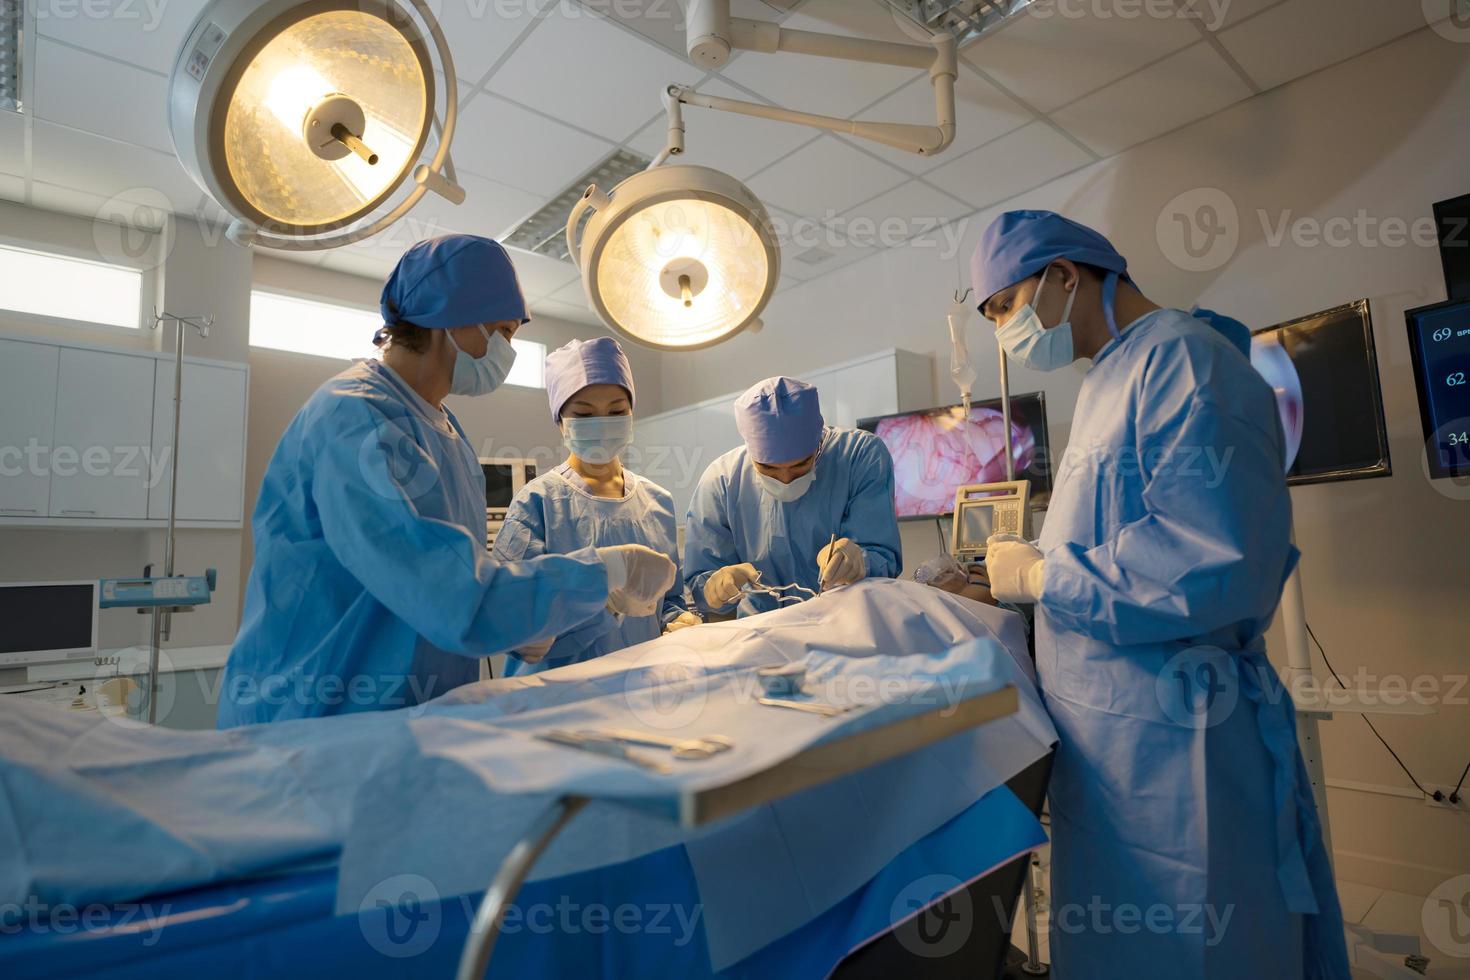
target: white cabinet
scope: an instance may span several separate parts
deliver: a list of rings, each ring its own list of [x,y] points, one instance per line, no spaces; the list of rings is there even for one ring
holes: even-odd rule
[[[183,369],[177,519],[184,521],[232,523],[241,521],[248,385],[248,374],[243,366],[192,362],[186,358]],[[170,361],[159,361],[152,405],[153,454],[157,464],[157,481],[149,492],[148,517],[157,520],[167,520],[172,469],[174,366]]]
[[[138,520],[147,518],[155,357],[68,347],[60,349],[53,438],[49,513],[51,517]]]
[[[50,450],[54,425],[59,352],[55,346],[0,339],[0,517],[43,517],[49,513],[50,472]]]

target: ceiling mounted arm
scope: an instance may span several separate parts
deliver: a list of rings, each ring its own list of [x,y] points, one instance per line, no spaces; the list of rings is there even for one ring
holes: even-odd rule
[[[775,23],[730,17],[730,0],[692,0],[688,14],[687,51],[693,64],[710,70],[725,65],[732,50],[746,50],[764,53],[784,52],[928,70],[935,97],[936,121],[934,125],[856,121],[732,99],[703,95],[687,87],[670,87],[670,94],[682,103],[818,128],[859,137],[920,155],[937,155],[952,143],[955,133],[955,108],[954,87],[957,74],[957,44],[953,34],[935,35],[930,47],[787,29]]]

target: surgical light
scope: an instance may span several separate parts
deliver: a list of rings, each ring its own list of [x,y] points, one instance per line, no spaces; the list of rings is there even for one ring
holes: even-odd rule
[[[758,199],[741,182],[719,171],[690,164],[654,168],[630,177],[607,194],[591,186],[568,218],[567,237],[569,252],[582,273],[585,290],[594,311],[613,330],[637,342],[663,350],[692,350],[715,344],[743,330],[759,328],[759,314],[769,300],[779,276],[779,251],[768,215]],[[575,228],[584,211],[592,209],[578,245]]]
[[[212,0],[198,17],[178,54],[170,84],[170,126],[176,152],[189,175],[234,218],[229,237],[242,243],[301,250],[334,247],[372,235],[404,214],[430,189],[457,203],[463,200],[449,157],[457,99],[452,59],[440,27],[422,0]],[[436,69],[443,85],[444,116],[432,161],[414,168],[436,128]],[[393,207],[386,206],[412,173],[417,186]]]

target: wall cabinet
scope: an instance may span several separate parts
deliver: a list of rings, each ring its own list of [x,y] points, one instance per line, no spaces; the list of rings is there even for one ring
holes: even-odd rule
[[[673,497],[676,517],[682,527],[694,491],[705,469],[721,454],[742,444],[734,418],[733,403],[740,393],[735,392],[639,420],[636,429],[637,464],[629,457],[630,468],[668,489]],[[798,377],[818,388],[824,418],[828,424],[852,428],[860,419],[932,407],[934,395],[932,360],[927,356],[895,348],[864,358],[808,372]]]
[[[171,467],[174,361],[168,354],[46,342],[30,338],[0,337],[0,526],[153,527],[166,524]],[[241,524],[249,366],[185,357],[178,521],[189,527],[237,527]]]

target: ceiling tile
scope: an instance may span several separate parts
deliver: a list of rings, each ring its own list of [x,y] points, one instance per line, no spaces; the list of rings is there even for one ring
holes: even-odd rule
[[[92,134],[51,124],[39,118],[33,121],[32,177],[52,185],[72,188],[105,198],[119,197],[144,204],[162,206],[166,200],[175,212],[192,213],[205,194],[187,175],[172,153],[164,153],[111,140]]]
[[[1290,0],[1219,34],[1221,42],[1251,78],[1265,90],[1350,57],[1413,30],[1426,26],[1422,3],[1378,0]]]
[[[581,277],[578,276],[543,298],[560,303],[587,306],[587,301],[585,291]]]
[[[1024,127],[941,167],[926,175],[926,180],[978,207],[989,206],[1041,185],[1091,161],[1091,157],[1047,123],[1038,121]]]
[[[582,133],[484,92],[474,97],[460,115],[453,148],[454,161],[458,168],[527,191],[551,197],[559,192],[572,180],[596,164],[614,148],[612,144]]]
[[[972,206],[917,181],[910,181],[848,211],[826,224],[840,232],[849,243],[872,245],[878,247],[896,247],[914,237],[931,233],[942,224],[974,211]]]
[[[801,126],[685,105],[682,113],[685,129],[685,152],[676,162],[703,165],[726,172],[742,180],[791,152],[817,135],[817,131]],[[661,115],[629,142],[630,147],[652,158],[666,145],[667,126],[666,116]],[[708,95],[749,100],[751,96],[715,78],[698,86],[698,91]]]
[[[23,177],[25,173],[24,135],[25,118],[18,113],[7,111],[0,111],[0,173]]]
[[[158,75],[39,37],[37,44],[33,103],[36,117],[171,154],[172,149],[167,120],[167,80]]]
[[[1136,0],[1099,0],[1094,4],[1040,4],[1027,9],[1005,28],[967,48],[963,58],[1041,112],[1051,111],[1200,39],[1192,18],[1175,14],[1165,17],[1149,16],[1148,11],[1160,8],[1155,4],[1138,4]]]
[[[544,298],[531,302],[531,311],[533,319],[538,315],[551,317],[592,326],[601,326],[596,316],[587,306],[585,302],[577,303],[560,302],[556,300]]]
[[[912,173],[925,173],[947,161],[1017,128],[1034,118],[1033,114],[993,84],[980,77],[968,66],[962,63],[956,83],[956,134],[953,144],[941,155],[928,157],[904,152],[875,143],[870,144],[873,152]],[[933,90],[928,77],[921,77],[859,115],[858,119],[923,124],[935,121],[935,103]]]
[[[765,202],[773,203],[795,214],[821,220],[840,213],[899,184],[907,177],[902,171],[863,153],[827,134],[753,177],[748,186]]]
[[[1100,155],[1108,156],[1204,117],[1235,102],[1250,97],[1253,91],[1211,45],[1202,41],[1185,50],[1053,113],[1051,119]]]
[[[515,248],[509,249],[523,291],[528,298],[539,298],[548,296],[577,278],[579,274],[576,268],[568,262],[559,261],[545,256]]]
[[[555,0],[440,0],[433,7],[448,39],[457,77],[476,84],[501,56],[505,54],[520,36]]]
[[[20,203],[26,203],[25,180],[21,177],[13,175],[0,173],[0,199]]]
[[[489,81],[488,90],[616,142],[639,130],[660,107],[660,91],[670,83],[696,83],[704,74],[686,61],[567,0],[563,0],[555,14],[545,18]]]
[[[864,241],[850,241],[835,227],[807,218],[802,218],[781,209],[768,208],[780,247],[782,280],[809,281],[876,250],[877,246]]]
[[[196,18],[209,0],[53,0],[35,5],[37,33],[166,75],[171,72],[176,56]],[[103,89],[89,87],[89,91],[99,92]]]
[[[500,239],[525,218],[545,204],[545,198],[460,170],[459,179],[467,198],[461,205],[455,205],[430,191],[404,220],[426,222],[445,229]]]
[[[848,118],[924,73],[912,69],[783,52],[771,54],[743,52],[721,71],[721,75],[782,106],[803,111]],[[798,11],[781,22],[785,28],[913,43],[916,39],[905,35],[887,9],[876,3],[855,3],[851,0],[808,0]],[[771,20],[776,18],[764,15],[757,18]]]

